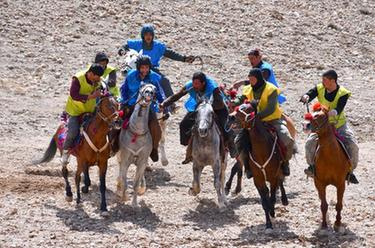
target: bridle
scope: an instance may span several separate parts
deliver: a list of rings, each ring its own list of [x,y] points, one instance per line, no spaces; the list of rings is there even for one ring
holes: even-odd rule
[[[118,117],[118,112],[116,108],[115,109],[114,105],[112,101],[114,99],[110,96],[105,96],[100,99],[97,104],[97,112],[98,116],[110,126],[112,126],[112,120]],[[101,104],[104,98],[109,98],[111,105],[110,107],[113,112],[111,115],[107,116],[102,112],[101,108]]]

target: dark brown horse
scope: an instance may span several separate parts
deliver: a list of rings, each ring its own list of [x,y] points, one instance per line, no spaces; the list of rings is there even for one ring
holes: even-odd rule
[[[92,117],[83,132],[83,136],[81,142],[70,152],[77,158],[77,169],[75,179],[77,194],[77,204],[80,203],[81,196],[80,193],[80,188],[81,174],[84,173],[84,181],[85,185],[82,189],[82,193],[87,193],[91,183],[89,175],[89,166],[98,165],[99,169],[101,200],[100,209],[104,215],[107,213],[107,208],[105,195],[106,189],[105,177],[107,169],[107,163],[110,156],[110,148],[108,140],[108,133],[110,129],[116,122],[118,118],[118,103],[110,96],[102,96],[98,102],[94,113]],[[43,163],[52,160],[56,152],[58,147],[61,155],[62,151],[62,147],[61,134],[64,134],[65,128],[63,123],[58,128],[51,141],[42,159],[34,163]],[[66,185],[66,197],[67,201],[72,201],[72,194],[71,187],[68,180],[68,170],[66,165],[63,165],[62,172]]]
[[[270,217],[275,217],[275,212],[276,192],[278,187],[280,187],[282,204],[287,205],[288,201],[283,184],[284,180],[284,176],[281,169],[282,157],[280,151],[277,147],[277,136],[269,131],[263,122],[256,116],[256,102],[252,102],[249,104],[245,104],[240,106],[239,110],[235,112],[235,118],[241,122],[242,127],[247,128],[250,142],[249,146],[251,147],[249,155],[250,158],[249,165],[253,175],[254,183],[260,195],[263,208],[265,212],[267,229],[272,229],[272,225]],[[270,191],[267,186],[266,182],[270,182]]]
[[[335,186],[337,190],[337,195],[336,212],[337,210],[336,220],[334,224],[334,230],[340,232],[344,230],[341,221],[341,211],[343,206],[342,202],[345,189],[345,184],[346,178],[351,169],[351,163],[343,148],[340,144],[335,135],[335,130],[333,124],[330,124],[328,120],[328,110],[322,106],[322,110],[314,113],[310,122],[312,131],[317,133],[318,137],[318,148],[316,154],[316,158],[314,182],[319,194],[321,202],[322,221],[321,226],[322,229],[327,229],[327,215],[328,205],[326,199],[326,188],[329,184]]]

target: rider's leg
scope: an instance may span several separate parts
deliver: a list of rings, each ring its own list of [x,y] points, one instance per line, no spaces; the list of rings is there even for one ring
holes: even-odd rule
[[[358,144],[353,132],[350,127],[346,124],[344,124],[344,125],[337,129],[338,134],[342,137],[344,138],[344,143],[348,151],[349,155],[351,159],[352,167],[352,171],[349,176],[349,179],[351,183],[355,183],[355,184],[359,183],[357,179],[353,173],[353,170],[357,167],[358,163],[359,153],[359,149]]]
[[[149,118],[149,125],[150,133],[152,137],[153,148],[151,154],[150,153],[150,157],[154,162],[158,161],[158,148],[161,137],[162,130],[158,121],[155,113],[151,110],[150,109]]]
[[[184,164],[189,163],[192,159],[192,152],[191,145],[189,150],[189,143],[191,144],[191,130],[195,122],[196,112],[188,112],[183,119],[180,124],[180,141],[181,145],[188,146],[185,159],[183,162]]]
[[[275,128],[279,138],[281,139],[281,141],[286,148],[286,152],[283,165],[282,167],[284,175],[287,176],[290,174],[289,167],[289,161],[292,157],[293,153],[294,140],[291,136],[287,127],[286,124],[285,120],[279,119],[278,120],[274,120],[270,122]]]
[[[236,157],[237,153],[234,141],[235,136],[233,130],[225,130],[228,128],[226,127],[229,114],[227,108],[222,108],[224,109],[214,110],[214,111],[217,116],[216,120],[222,132],[224,137],[224,141],[227,145],[230,153],[230,155],[232,158]]]
[[[69,149],[73,147],[73,144],[76,137],[79,133],[79,127],[80,129],[79,120],[79,116],[70,116],[68,122],[68,129],[66,138],[64,142],[63,148],[62,159],[62,163],[66,165],[67,164],[69,163]]]
[[[306,161],[309,166],[308,168],[304,170],[305,174],[306,174],[309,176],[314,176],[315,156],[316,150],[318,143],[318,135],[315,133],[311,133],[307,139],[305,145],[305,151]]]

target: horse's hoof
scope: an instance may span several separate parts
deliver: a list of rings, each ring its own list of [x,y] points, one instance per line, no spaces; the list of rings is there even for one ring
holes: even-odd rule
[[[341,224],[341,225],[334,224],[334,231],[338,233],[345,233],[346,231],[345,225]]]
[[[67,202],[72,202],[73,201],[73,197],[71,196],[66,196],[65,199]]]
[[[106,210],[105,211],[101,211],[100,214],[101,216],[106,218],[110,216],[109,212]]]
[[[265,234],[267,234],[268,235],[273,233],[273,229],[271,228],[266,228],[265,230]]]
[[[220,203],[222,204],[219,204],[219,212],[221,212],[221,213],[225,212],[227,208],[226,207],[224,203]]]
[[[273,210],[270,211],[270,216],[271,218],[275,218],[275,211]]]
[[[192,196],[196,196],[198,194],[192,189],[194,188],[190,188],[188,192],[188,194]]]
[[[282,205],[287,206],[289,203],[287,198],[283,199],[282,200]]]
[[[161,162],[163,166],[167,166],[169,163],[169,161],[167,160],[162,160]]]
[[[230,189],[228,188],[223,189],[225,190],[225,195],[228,195],[230,191]]]
[[[317,232],[318,235],[321,236],[327,236],[329,234],[328,229],[328,227],[324,227],[320,226]]]
[[[139,195],[143,195],[145,193],[146,189],[146,187],[141,187],[137,190],[137,194]]]
[[[122,201],[125,202],[129,200],[130,200],[130,198],[128,194],[126,193],[122,195],[121,198]]]
[[[82,193],[87,194],[89,191],[89,187],[83,186],[81,190],[82,190]]]

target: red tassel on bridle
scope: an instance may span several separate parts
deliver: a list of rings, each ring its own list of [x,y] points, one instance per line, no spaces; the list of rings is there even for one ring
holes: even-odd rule
[[[134,134],[131,140],[131,143],[135,143],[137,139],[138,135],[139,134]]]

